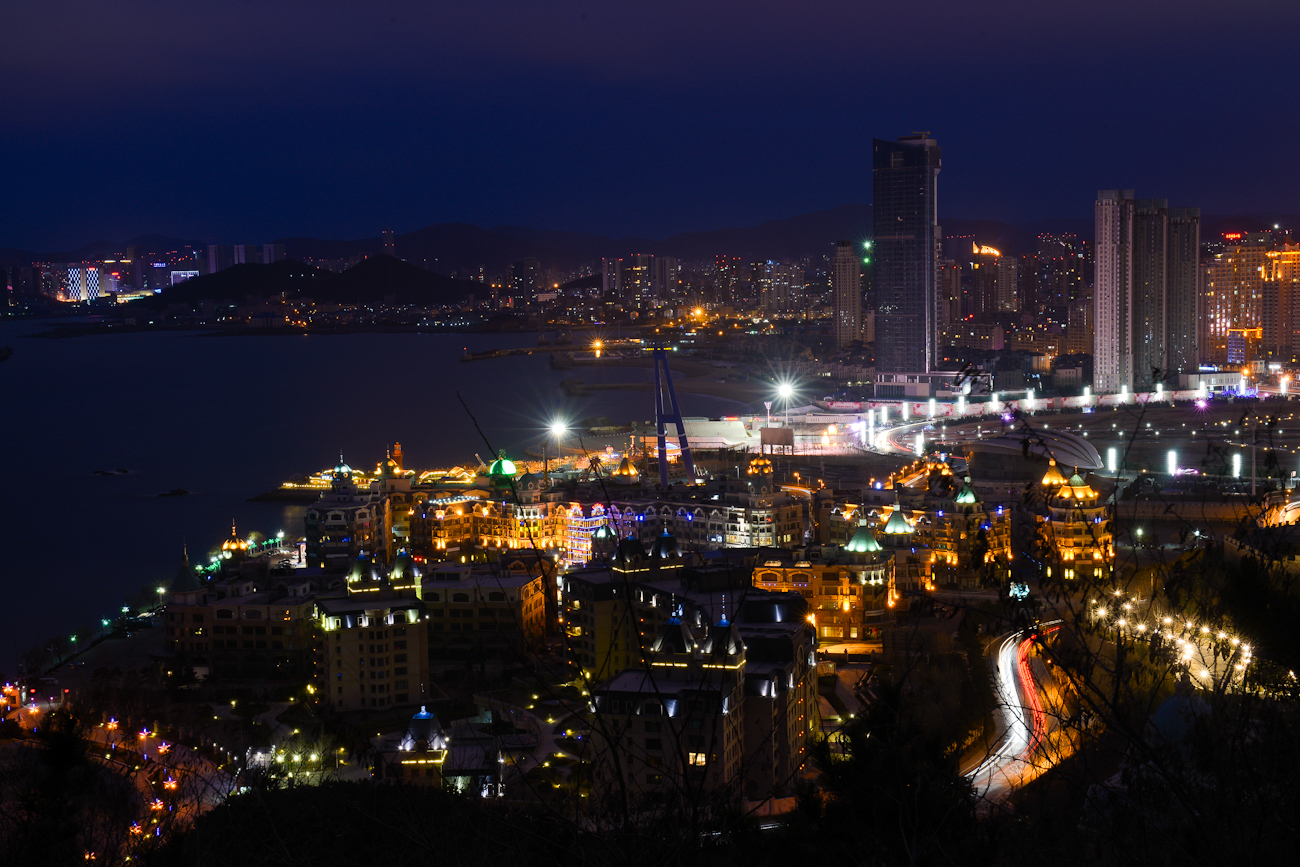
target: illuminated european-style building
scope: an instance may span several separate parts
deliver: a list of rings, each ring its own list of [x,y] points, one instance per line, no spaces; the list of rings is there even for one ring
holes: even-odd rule
[[[670,532],[686,550],[718,550],[726,548],[771,547],[794,547],[803,544],[803,508],[793,496],[780,490],[773,480],[770,460],[760,456],[752,460],[741,478],[716,478],[702,485],[677,485],[649,496],[634,498],[615,498],[611,518],[621,535],[635,535],[648,546],[663,532]]]
[[[662,584],[669,589],[680,586],[683,563],[675,539],[666,533],[649,552],[634,538],[619,540],[611,529],[605,527],[595,535],[595,554],[598,558],[586,567],[573,570],[559,577],[560,626],[565,638],[566,654],[587,680],[600,682],[629,667],[640,665],[644,648],[642,619],[637,612],[638,603],[654,606],[656,601],[644,602],[644,584]]]
[[[845,545],[811,546],[793,551],[766,551],[754,566],[752,575],[754,586],[770,591],[799,593],[808,601],[810,619],[820,639],[827,641],[858,640],[874,637],[897,599],[894,581],[894,557],[879,544],[871,526],[871,520],[863,515],[853,536]]]
[[[1060,474],[1053,459],[1042,482],[1047,511],[1042,522],[1042,531],[1047,548],[1046,577],[1070,580],[1078,578],[1100,579],[1109,575],[1114,553],[1109,511],[1103,497],[1089,485],[1077,471],[1067,479]]]
[[[417,786],[439,788],[443,786],[443,770],[449,751],[449,740],[435,714],[428,711],[427,706],[421,706],[400,736],[384,742],[376,751],[375,776]]]
[[[915,540],[919,548],[923,548],[929,557],[931,578],[936,586],[955,586],[965,589],[977,588],[986,582],[998,583],[1009,578],[1011,560],[1010,513],[1004,506],[986,507],[975,491],[968,475],[955,496],[930,496],[924,504],[925,515],[916,524]]]
[[[372,488],[373,496],[377,506],[375,510],[375,538],[377,553],[385,563],[392,563],[400,550],[410,550],[410,520],[417,494],[412,491],[412,474],[403,469],[401,445],[397,442],[380,467]]]
[[[437,498],[427,498],[412,505],[409,517],[412,553],[420,559],[432,561],[446,559],[453,554],[474,550],[500,550],[529,549],[558,554],[564,548],[568,534],[569,508],[546,490],[544,480],[529,472],[516,478],[518,471],[514,463],[502,454],[489,466],[485,487]]]
[[[354,483],[351,468],[341,460],[332,472],[331,488],[306,510],[304,522],[308,566],[339,572],[344,571],[352,560],[363,551],[372,552],[374,548],[377,514],[381,506],[377,501],[376,495],[368,488],[363,490]]]

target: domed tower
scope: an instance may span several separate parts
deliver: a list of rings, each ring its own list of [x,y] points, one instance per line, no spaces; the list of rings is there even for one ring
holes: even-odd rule
[[[361,581],[370,581],[376,574],[373,562],[368,553],[362,552],[353,561],[352,566],[347,575],[347,581],[350,583]]]
[[[908,521],[903,513],[903,509],[897,487],[895,487],[895,500],[894,507],[889,516],[883,529],[885,535],[897,538],[912,535],[914,528],[912,523]]]
[[[973,488],[971,478],[969,475],[964,478],[964,484],[962,489],[955,498],[955,502],[959,505],[973,505],[978,502],[978,498]]]
[[[652,545],[650,555],[652,559],[663,560],[680,559],[681,553],[679,544],[674,535],[666,529],[658,535]]]
[[[187,546],[183,546],[183,552],[182,561],[170,588],[172,603],[179,605],[195,605],[202,594],[203,588],[188,558]]]
[[[856,554],[874,554],[880,552],[882,548],[865,517],[860,519],[858,528],[854,535],[845,546],[844,550],[849,553]]]
[[[1049,458],[1049,467],[1041,481],[1042,486],[1053,489],[1065,484],[1067,480],[1058,469],[1054,458]]]
[[[1101,495],[1091,487],[1076,469],[1075,473],[1048,496],[1048,516],[1043,528],[1050,547],[1051,564],[1047,568],[1047,576],[1067,579],[1082,578],[1102,579],[1106,576],[1113,558],[1113,538],[1107,507]]]
[[[497,459],[490,464],[488,470],[489,483],[496,489],[508,489],[517,472],[515,464],[505,456],[505,451],[500,450]]]
[[[521,504],[532,505],[538,503],[543,487],[543,479],[530,471],[525,473],[516,481],[515,488]]]
[[[593,531],[590,538],[591,550],[593,557],[606,559],[613,555],[619,546],[619,540],[617,535],[609,524],[602,524]]]
[[[426,706],[421,706],[420,711],[414,715],[402,740],[399,748],[403,751],[438,753],[445,754],[449,745],[449,740],[442,728],[435,714],[428,711]]]
[[[356,488],[353,478],[353,469],[344,462],[342,454],[340,454],[339,461],[331,472],[331,492],[340,495],[348,495],[355,494]]]
[[[232,528],[231,537],[226,540],[222,545],[221,556],[223,560],[242,560],[247,556],[248,550],[248,545],[246,541],[239,538],[236,529],[235,523],[232,518]]]
[[[641,477],[639,471],[632,462],[629,455],[625,454],[617,468],[610,477],[613,484],[625,486],[632,486],[640,484]]]
[[[403,549],[395,556],[389,576],[390,583],[406,582],[412,579],[419,579],[419,570],[410,553]]]

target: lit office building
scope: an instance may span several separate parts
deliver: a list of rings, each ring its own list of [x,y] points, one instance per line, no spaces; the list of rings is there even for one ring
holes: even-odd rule
[[[936,291],[941,233],[937,218],[937,178],[941,165],[941,153],[936,141],[922,134],[901,137],[897,142],[873,139],[873,238],[875,290],[879,330],[876,346],[877,369],[883,373],[927,373],[934,370],[936,336]]]
[[[850,241],[838,241],[832,262],[831,280],[834,303],[834,333],[836,346],[842,348],[861,338],[861,268],[857,253]]]

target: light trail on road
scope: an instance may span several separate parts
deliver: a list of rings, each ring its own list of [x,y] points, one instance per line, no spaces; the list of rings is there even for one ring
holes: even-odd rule
[[[1029,666],[1029,649],[1037,633],[1027,635],[1023,629],[1004,637],[997,650],[995,687],[1006,730],[989,756],[967,775],[979,793],[985,797],[1004,797],[1031,767],[1030,761],[1042,742],[1047,729],[1047,715]],[[1060,626],[1052,625],[1046,632],[1053,631]]]

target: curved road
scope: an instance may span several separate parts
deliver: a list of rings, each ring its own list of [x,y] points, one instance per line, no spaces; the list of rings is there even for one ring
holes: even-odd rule
[[[995,686],[1002,717],[1002,734],[990,754],[965,774],[982,797],[995,799],[1005,798],[1031,767],[1031,760],[1041,744],[1047,731],[1048,719],[1041,696],[1030,670],[1028,651],[1033,639],[1022,630],[1003,637],[998,644],[992,663],[995,674]],[[1047,632],[1059,628],[1054,623]]]

